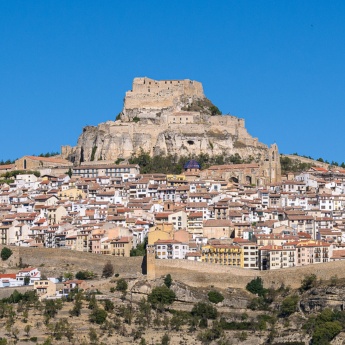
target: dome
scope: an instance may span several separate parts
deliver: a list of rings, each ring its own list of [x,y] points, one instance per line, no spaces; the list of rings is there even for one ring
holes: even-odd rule
[[[191,160],[189,161],[184,164],[184,168],[185,170],[194,169],[199,169],[199,171],[201,167],[200,165],[197,161],[193,160]]]

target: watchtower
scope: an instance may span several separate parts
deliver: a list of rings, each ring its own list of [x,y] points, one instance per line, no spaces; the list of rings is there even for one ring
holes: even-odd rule
[[[155,257],[156,257],[155,253],[155,249],[154,245],[147,245],[146,250],[147,269],[147,279],[155,279],[156,276],[155,271]]]

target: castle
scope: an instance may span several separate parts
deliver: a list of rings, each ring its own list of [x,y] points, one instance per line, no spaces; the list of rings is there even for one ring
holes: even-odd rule
[[[201,83],[187,79],[183,80],[166,80],[158,81],[146,77],[133,79],[132,90],[126,92],[123,108],[116,121],[109,121],[100,124],[96,127],[92,126],[85,127],[79,138],[77,146],[73,148],[69,146],[62,147],[62,156],[72,161],[76,164],[98,160],[114,162],[118,159],[128,159],[134,154],[143,150],[151,155],[158,155],[195,156],[201,153],[207,153],[211,156],[222,155],[233,155],[237,154],[243,159],[247,159],[258,164],[260,168],[253,172],[240,175],[249,176],[252,181],[275,182],[280,180],[280,167],[279,154],[277,145],[273,145],[269,148],[248,133],[246,129],[244,120],[230,115],[219,115],[219,110],[205,97]],[[237,174],[239,180],[243,179]]]

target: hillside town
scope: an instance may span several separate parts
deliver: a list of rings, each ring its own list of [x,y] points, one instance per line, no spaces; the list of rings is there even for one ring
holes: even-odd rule
[[[26,163],[22,168],[31,169],[17,174],[12,183],[3,183],[0,188],[0,232],[2,245],[13,246],[58,248],[107,255],[127,257],[137,255],[136,249],[149,245],[154,251],[156,260],[175,259],[196,261],[256,270],[272,270],[327,262],[345,259],[345,169],[337,167],[332,169],[313,167],[304,172],[283,177],[281,182],[260,185],[256,175],[259,168],[257,164],[236,164],[212,166],[200,171],[200,164],[194,160],[187,161],[181,175],[151,174],[140,174],[140,166],[131,164],[116,165],[99,162],[88,162],[79,166],[65,165],[62,159],[27,156],[13,164],[0,166],[0,174],[17,170],[19,164]]]

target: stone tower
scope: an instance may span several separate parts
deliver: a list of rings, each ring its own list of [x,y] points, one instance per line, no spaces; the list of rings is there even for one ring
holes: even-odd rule
[[[281,181],[281,172],[280,157],[278,149],[278,147],[276,144],[272,144],[268,150],[266,155],[266,159],[263,161],[262,166],[263,171],[266,178],[266,183],[276,183]]]
[[[155,273],[155,249],[154,245],[147,245],[146,250],[147,269],[147,279],[152,280],[153,278],[154,280],[156,276]]]

